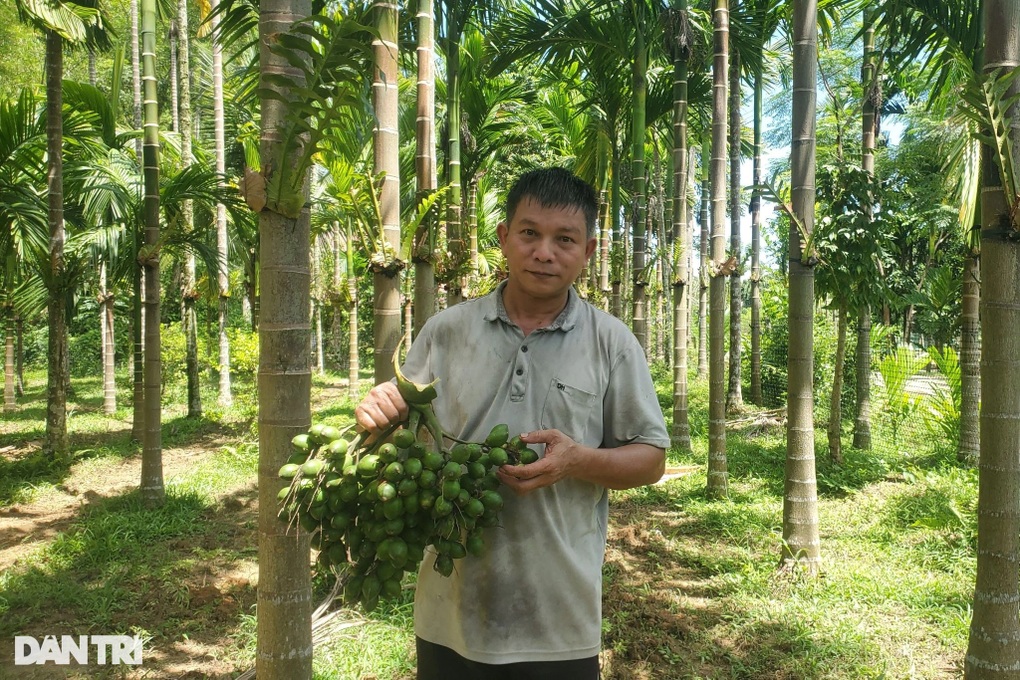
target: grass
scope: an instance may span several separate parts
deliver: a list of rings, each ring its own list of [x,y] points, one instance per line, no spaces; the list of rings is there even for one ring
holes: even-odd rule
[[[604,677],[610,680],[629,678],[751,678],[958,678],[967,641],[975,567],[977,474],[921,442],[872,452],[845,448],[845,464],[836,467],[826,459],[824,427],[816,428],[823,565],[818,576],[777,570],[782,544],[784,430],[769,427],[727,432],[730,498],[716,501],[706,497],[704,472],[656,486],[612,493],[610,534],[604,573]],[[254,587],[250,580],[225,590],[225,575],[256,570],[254,481],[257,463],[253,392],[241,387],[235,407],[208,410],[205,419],[188,419],[180,406],[169,406],[164,415],[164,445],[200,453],[168,484],[168,501],[160,510],[144,510],[135,492],[124,492],[87,504],[63,531],[15,569],[0,574],[0,637],[51,632],[139,633],[148,639],[146,650],[195,645],[222,667],[245,669],[253,663],[255,647]],[[36,454],[0,457],[0,507],[43,502],[71,477],[98,480],[138,451],[130,441],[130,413],[122,408],[113,418],[101,415],[96,381],[75,381],[78,408],[71,422],[73,454],[61,463]],[[381,604],[362,625],[346,628],[315,650],[315,677],[322,680],[403,679],[413,675],[412,588],[398,602]],[[341,425],[351,422],[353,404],[328,376],[313,387],[313,420]],[[705,466],[707,385],[691,385],[693,453],[669,452],[671,463]],[[41,435],[43,394],[35,388],[24,401],[25,407],[0,427],[0,444]],[[198,596],[207,580],[220,584],[218,597],[203,603]],[[668,378],[657,383],[661,397],[670,391]],[[316,593],[324,595],[329,584],[316,580]],[[150,677],[177,677],[168,670]]]

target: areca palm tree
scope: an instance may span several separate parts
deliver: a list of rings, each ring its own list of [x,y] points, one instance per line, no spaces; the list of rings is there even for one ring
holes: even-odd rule
[[[711,215],[709,341],[709,454],[707,488],[710,495],[716,497],[726,497],[728,493],[725,418],[725,377],[724,350],[726,280],[724,267],[725,253],[725,173],[727,84],[729,52],[728,48],[729,0],[714,0],[713,5],[713,91],[710,175],[712,211]]]
[[[817,30],[817,2],[813,0],[793,0],[793,120],[791,152],[792,211],[790,234],[789,283],[788,423],[783,522],[783,545],[781,559],[784,568],[799,565],[813,572],[820,562],[820,547],[814,450],[813,403],[813,368],[814,256],[808,247],[813,229],[814,209]]]
[[[256,668],[259,678],[307,680],[312,676],[311,593],[308,536],[291,536],[275,516],[276,496],[282,484],[272,473],[288,458],[292,438],[310,425],[309,298],[309,257],[310,217],[307,205],[307,171],[299,165],[300,148],[283,144],[289,114],[297,108],[296,93],[273,75],[282,76],[298,87],[305,83],[305,72],[269,47],[297,21],[311,13],[310,0],[261,0],[259,15],[261,85],[273,91],[275,96],[261,95],[262,129],[260,151],[262,167],[293,172],[300,202],[297,211],[282,202],[290,197],[268,190],[259,217],[261,264],[259,398],[259,438],[260,460],[259,491],[259,577]]]
[[[1016,462],[1017,445],[1020,440],[1020,350],[1017,343],[1020,314],[1016,301],[1020,295],[1020,94],[1020,3],[1016,0],[986,0],[984,21],[985,39],[983,76],[980,88],[971,88],[968,100],[979,108],[983,131],[982,186],[981,194],[983,281],[981,320],[984,343],[981,371],[982,400],[979,481],[977,567],[972,621],[964,671],[967,680],[1010,677],[1015,674],[1020,651],[1020,580],[1016,566],[1020,553],[1020,495],[1017,491],[1020,475]]]
[[[50,294],[48,306],[49,328],[46,440],[48,448],[61,457],[68,454],[66,414],[66,392],[68,363],[67,348],[65,267],[63,250],[65,238],[63,213],[62,150],[63,144],[62,111],[63,50],[65,42],[105,47],[107,42],[105,33],[107,22],[96,0],[52,3],[35,0],[19,0],[17,4],[20,15],[44,33],[46,38],[47,155],[48,162],[47,187],[50,237],[49,264],[45,278]]]
[[[403,265],[398,256],[401,242],[400,223],[400,183],[398,121],[398,12],[396,4],[388,2],[378,2],[374,4],[375,20],[378,36],[373,39],[374,74],[372,86],[374,111],[377,122],[373,137],[374,174],[381,177],[380,197],[380,223],[384,244],[380,253],[382,259],[373,262],[374,316],[374,362],[375,380],[377,384],[393,378],[393,357],[400,340],[400,275]]]
[[[434,59],[435,31],[434,0],[419,0],[417,18],[417,100],[415,172],[417,202],[421,201],[438,188],[435,124],[436,120]],[[434,244],[437,221],[431,213],[418,231],[411,254],[414,270],[413,330],[416,335],[435,309],[435,287]]]
[[[15,101],[0,100],[0,268],[0,302],[4,310],[5,334],[5,371],[4,412],[16,410],[16,379],[14,341],[16,316],[26,314],[24,289],[19,290],[31,276],[32,263],[42,261],[47,249],[47,217],[44,197],[38,188],[44,183],[45,121],[37,101],[30,91],[23,91]],[[34,276],[36,283],[41,285],[41,278]],[[40,286],[36,285],[29,290],[38,290]]]

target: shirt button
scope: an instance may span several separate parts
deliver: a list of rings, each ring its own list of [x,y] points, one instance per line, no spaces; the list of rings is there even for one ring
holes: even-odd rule
[[[518,368],[517,370],[516,368],[516,375],[520,376],[524,372],[522,368]]]
[[[522,352],[528,352],[528,346],[522,346],[521,349]]]

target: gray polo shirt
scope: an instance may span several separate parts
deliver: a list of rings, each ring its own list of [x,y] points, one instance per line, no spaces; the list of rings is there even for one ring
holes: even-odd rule
[[[621,321],[581,300],[571,288],[565,309],[550,326],[533,331],[528,337],[507,316],[501,300],[505,282],[490,295],[447,309],[428,320],[407,355],[404,373],[418,383],[440,378],[434,409],[445,430],[461,438],[481,442],[495,424],[507,423],[511,434],[555,427],[585,446],[608,448],[639,442],[667,449],[670,442],[644,354],[632,333]],[[428,641],[449,647],[468,659],[491,664],[586,658],[599,653],[601,624],[601,571],[607,534],[608,496],[605,487],[574,479],[567,479],[520,497],[504,487],[501,526],[485,530],[486,555],[456,560],[454,575],[445,578],[433,570],[434,553],[427,552],[420,571],[415,601],[415,634]]]

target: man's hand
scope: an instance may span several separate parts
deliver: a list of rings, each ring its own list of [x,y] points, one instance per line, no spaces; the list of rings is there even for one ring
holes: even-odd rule
[[[359,427],[371,433],[378,433],[393,423],[407,418],[409,409],[407,404],[399,392],[395,384],[387,381],[373,387],[361,402],[355,409],[355,417]]]
[[[504,465],[498,469],[500,480],[519,495],[523,495],[540,488],[552,485],[565,477],[572,476],[574,470],[584,461],[586,449],[558,430],[548,429],[521,434],[521,439],[525,444],[542,443],[546,444],[544,456],[534,463],[526,465]]]

